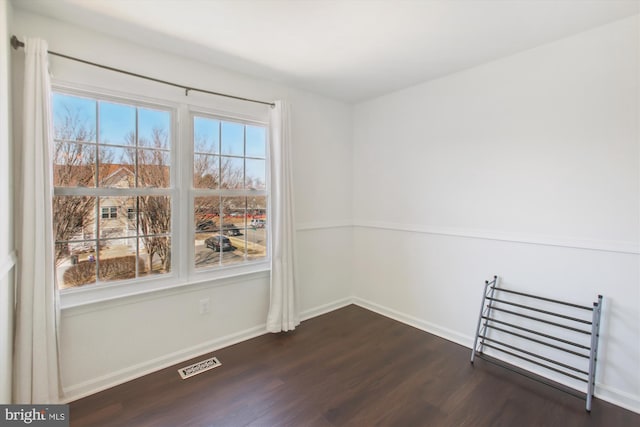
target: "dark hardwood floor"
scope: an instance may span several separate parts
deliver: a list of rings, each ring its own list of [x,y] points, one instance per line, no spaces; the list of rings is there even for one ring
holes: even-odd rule
[[[640,416],[595,398],[591,415],[584,411],[584,401],[481,360],[473,366],[469,363],[470,350],[458,345],[355,306],[350,306],[304,322],[292,333],[266,335],[229,347],[71,403],[71,426],[361,426],[515,426],[519,427],[534,426],[640,426]],[[178,376],[177,368],[213,355],[219,358],[222,366],[184,381]]]

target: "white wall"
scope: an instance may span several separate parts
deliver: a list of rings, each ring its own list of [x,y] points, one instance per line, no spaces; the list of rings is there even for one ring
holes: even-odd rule
[[[12,10],[11,5],[5,0],[1,0],[0,5],[0,399],[0,404],[11,403],[11,392],[13,336],[13,278],[14,252],[12,218],[13,183],[12,174],[12,169],[11,127],[9,111],[11,104],[11,91],[9,77],[9,65],[10,51],[9,38]]]
[[[304,317],[311,316],[348,302],[351,295],[352,232],[342,227],[351,220],[352,107],[333,100],[211,67],[199,62],[152,50],[57,21],[16,10],[13,25],[15,34],[45,38],[52,50],[136,72],[211,90],[265,100],[288,99],[293,105],[293,129],[299,256],[300,265],[301,305]],[[158,368],[263,332],[267,309],[269,285],[268,273],[256,273],[245,277],[191,286],[63,310],[61,326],[63,381],[68,398],[73,398]],[[64,81],[179,102],[185,98],[182,91],[51,57],[51,70],[56,81]],[[191,93],[189,102],[224,110],[259,109],[266,115],[266,107]],[[209,315],[198,315],[199,300],[205,297],[211,298],[212,309]],[[15,127],[19,121],[19,114],[14,114]],[[19,112],[19,99],[13,106]],[[20,86],[18,75],[13,84]],[[13,73],[20,74],[17,65]]]
[[[189,84],[261,99],[288,98],[294,104],[295,176],[302,309],[307,317],[349,302],[354,282],[357,303],[469,346],[475,325],[483,280],[498,273],[506,285],[563,298],[589,301],[601,292],[606,298],[597,395],[640,412],[640,264],[638,260],[639,233],[638,64],[638,18],[632,18],[358,105],[352,122],[352,107],[328,99],[222,70],[16,10],[13,26],[17,34],[45,37],[53,50]],[[268,275],[259,273],[242,278],[203,284],[64,310],[62,321],[64,386],[72,398],[185,358],[263,332],[268,292]],[[52,58],[52,70],[56,79],[176,100],[173,90]],[[222,108],[245,108],[234,102],[190,95],[192,103],[214,103]],[[199,299],[211,297],[212,313],[204,317],[196,314]]]
[[[639,20],[637,16],[357,105],[354,114],[354,235],[356,300],[363,305],[470,346],[475,329],[484,280],[498,274],[506,286],[559,298],[590,303],[599,292],[605,296],[604,320],[596,395],[640,412],[640,283],[638,258],[640,205],[639,170]]]

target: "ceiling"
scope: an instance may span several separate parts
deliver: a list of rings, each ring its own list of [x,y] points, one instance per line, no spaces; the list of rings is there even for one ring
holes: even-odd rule
[[[349,102],[358,102],[477,65],[639,13],[640,1],[633,0],[317,0],[13,0],[14,7],[56,18],[150,47],[156,48],[250,75],[275,81]]]

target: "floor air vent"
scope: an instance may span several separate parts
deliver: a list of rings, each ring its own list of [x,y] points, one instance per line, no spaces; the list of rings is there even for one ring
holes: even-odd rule
[[[215,357],[201,361],[183,368],[177,369],[182,379],[186,379],[201,373],[217,367],[221,366],[221,362]]]

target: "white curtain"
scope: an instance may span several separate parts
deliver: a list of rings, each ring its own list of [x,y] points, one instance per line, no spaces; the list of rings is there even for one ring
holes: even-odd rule
[[[298,299],[296,283],[295,252],[295,234],[291,151],[290,108],[285,101],[276,101],[275,106],[271,111],[270,123],[271,127],[270,150],[271,180],[271,255],[272,259],[270,304],[267,320],[267,331],[272,332],[291,331],[299,324]]]
[[[16,289],[16,314],[14,356],[14,402],[22,404],[43,404],[59,402],[60,392],[57,328],[59,314],[55,279],[52,219],[52,206],[53,184],[51,163],[52,153],[52,118],[50,100],[51,87],[48,69],[47,42],[37,39],[25,38],[25,54],[23,116],[23,137],[21,151],[21,184],[18,195],[18,207],[21,229],[17,230],[18,262],[18,273]]]

